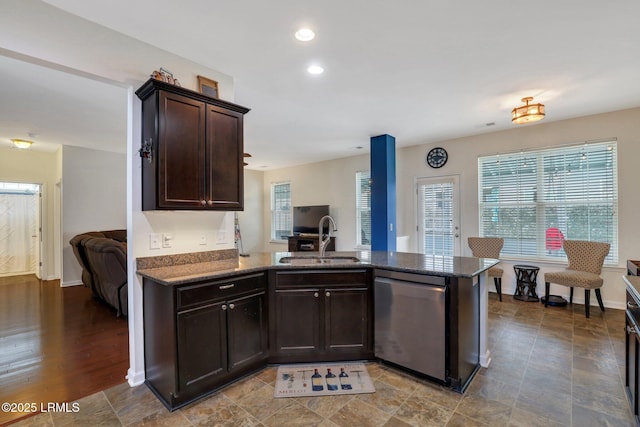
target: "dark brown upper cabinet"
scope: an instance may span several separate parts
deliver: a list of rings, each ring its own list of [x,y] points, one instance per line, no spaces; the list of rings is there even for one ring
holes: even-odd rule
[[[250,109],[222,100],[208,97],[199,93],[151,78],[135,92],[142,101],[142,137],[143,145],[141,153],[147,151],[142,162],[142,210],[209,210],[232,211],[243,210],[243,117]]]

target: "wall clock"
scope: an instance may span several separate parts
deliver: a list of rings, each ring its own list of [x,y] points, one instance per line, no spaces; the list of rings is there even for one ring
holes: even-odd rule
[[[448,154],[445,148],[437,147],[432,149],[427,153],[426,160],[427,165],[433,168],[439,168],[445,165],[448,159]]]

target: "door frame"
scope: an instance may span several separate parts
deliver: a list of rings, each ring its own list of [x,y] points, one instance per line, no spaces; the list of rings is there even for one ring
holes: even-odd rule
[[[453,247],[454,251],[453,256],[461,256],[462,252],[461,235],[462,237],[461,222],[460,195],[460,175],[455,174],[453,175],[431,176],[422,176],[414,178],[414,215],[416,243],[416,252],[422,253],[420,230],[420,219],[419,186],[423,184],[434,184],[448,182],[453,182],[452,207],[452,213],[454,225],[454,242]]]

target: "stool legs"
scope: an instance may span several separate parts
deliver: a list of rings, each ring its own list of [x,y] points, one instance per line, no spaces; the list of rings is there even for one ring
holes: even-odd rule
[[[605,310],[602,299],[601,295],[600,288],[596,288],[595,291],[596,297],[598,301],[601,311],[604,312]]]
[[[499,301],[502,302],[501,285],[501,277],[494,277],[494,282],[496,289],[497,292],[499,296]]]
[[[584,299],[585,309],[585,314],[586,318],[590,318],[590,289],[585,289],[585,295]],[[601,295],[600,288],[596,288],[595,291],[596,297],[600,308],[603,313],[605,310],[602,299]],[[545,282],[545,307],[547,307],[549,296],[550,286],[550,282]],[[573,294],[574,288],[570,286],[570,304],[572,304],[573,298]]]
[[[589,318],[590,310],[590,289],[585,289],[585,312],[586,318]]]

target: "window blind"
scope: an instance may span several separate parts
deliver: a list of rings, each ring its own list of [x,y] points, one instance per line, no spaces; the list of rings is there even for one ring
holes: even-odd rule
[[[501,254],[526,259],[567,259],[561,244],[566,239],[587,240],[611,243],[611,248],[605,264],[618,264],[617,163],[617,143],[612,141],[594,143],[501,155],[483,156],[478,159],[480,235],[487,237],[502,237],[505,241]]]
[[[292,235],[292,215],[291,192],[291,187],[289,182],[285,182],[281,183],[275,183],[271,185],[271,240],[287,240],[288,236]]]
[[[422,246],[422,253],[430,255],[449,256],[454,255],[453,205],[453,182],[446,180],[440,182],[430,179],[425,180],[418,180],[419,225],[420,239]]]
[[[370,171],[360,171],[356,173],[356,233],[357,231],[356,241],[357,245],[364,246],[371,246],[371,194]]]

